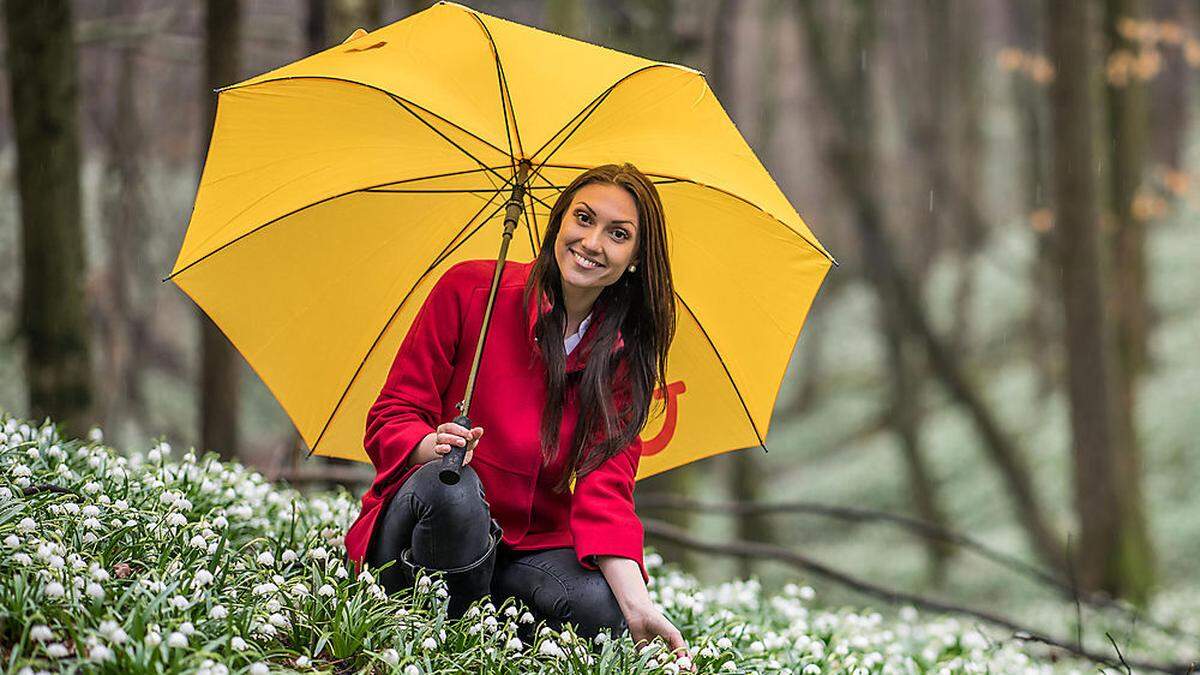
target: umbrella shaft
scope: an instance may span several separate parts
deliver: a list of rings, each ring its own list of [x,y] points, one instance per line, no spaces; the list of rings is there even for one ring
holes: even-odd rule
[[[457,406],[462,416],[468,416],[477,373],[483,352],[494,303],[505,262],[509,245],[523,209],[523,201],[530,168],[528,160],[521,160],[518,166],[518,175],[513,187],[506,209],[502,239],[480,331],[480,335],[473,358],[463,399]]]

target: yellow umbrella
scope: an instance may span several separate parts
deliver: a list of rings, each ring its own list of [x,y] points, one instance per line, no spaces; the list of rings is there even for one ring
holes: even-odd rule
[[[631,162],[654,181],[664,203],[679,321],[669,358],[666,414],[649,420],[638,478],[729,450],[763,445],[780,384],[809,307],[832,261],[747,145],[697,70],[637,57],[503,20],[451,2],[441,4],[288,65],[219,90],[215,125],[191,220],[170,278],[214,320],[278,400],[313,453],[368,462],[362,443],[365,418],[385,380],[395,352],[429,291],[445,269],[465,259],[495,258],[507,202],[517,187],[519,227],[506,256],[525,263],[535,257],[553,200],[576,174],[599,164]]]

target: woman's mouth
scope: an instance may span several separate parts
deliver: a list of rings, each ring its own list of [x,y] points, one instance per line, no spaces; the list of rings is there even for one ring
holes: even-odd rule
[[[578,264],[586,269],[598,269],[604,266],[582,256],[574,251],[570,251]]]

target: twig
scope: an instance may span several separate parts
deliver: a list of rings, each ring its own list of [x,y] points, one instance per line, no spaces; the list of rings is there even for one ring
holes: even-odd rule
[[[1103,654],[1072,646],[1069,642],[1027,629],[1002,616],[875,585],[850,576],[784,547],[745,540],[730,540],[723,544],[704,541],[690,536],[682,529],[661,521],[650,519],[642,519],[644,531],[674,544],[710,554],[773,560],[810,572],[863,594],[893,604],[907,603],[929,611],[970,616],[1012,631],[1015,639],[1035,641],[1062,649],[1094,662],[1110,666],[1118,665]],[[1183,663],[1167,664],[1132,660],[1131,664],[1143,669],[1175,675],[1190,672],[1191,665]]]
[[[780,513],[804,513],[855,522],[874,521],[890,523],[932,540],[954,544],[977,553],[982,557],[1052,588],[1076,604],[1078,623],[1078,604],[1081,598],[1073,577],[1066,582],[1049,572],[969,537],[932,523],[912,517],[870,509],[851,507],[841,507],[805,501],[761,503],[739,501],[705,502],[675,495],[658,493],[637,496],[637,508],[690,510],[734,516]],[[1139,611],[1102,594],[1090,594],[1081,600],[1092,607],[1111,609],[1126,614],[1163,633],[1175,637],[1195,640],[1199,638],[1177,627],[1166,625],[1145,617]]]

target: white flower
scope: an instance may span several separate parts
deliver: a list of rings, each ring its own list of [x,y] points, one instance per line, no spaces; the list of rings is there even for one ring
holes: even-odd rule
[[[19,564],[24,566],[28,566],[32,564],[32,558],[27,554],[23,552],[18,552],[12,556],[13,560]]]
[[[201,569],[196,572],[193,581],[193,586],[198,587],[210,584],[213,581],[214,577],[212,573],[205,569]]]
[[[267,665],[261,662],[256,662],[250,666],[248,673],[251,675],[268,675],[270,671]]]
[[[45,594],[50,597],[60,597],[64,595],[65,589],[61,583],[57,582],[52,582],[47,584],[44,590]]]
[[[116,644],[121,644],[127,641],[129,635],[121,628],[117,626],[109,635],[110,641]]]
[[[217,516],[212,522],[213,527],[224,528],[228,526],[228,520],[223,516]]]
[[[103,599],[105,596],[105,592],[100,584],[93,582],[87,584],[85,592],[90,597],[98,599]]]
[[[396,649],[390,648],[381,652],[380,656],[383,661],[390,665],[394,666],[398,664],[399,660],[399,655]]]
[[[156,647],[161,644],[162,640],[160,633],[156,631],[151,631],[146,634],[146,636],[144,640],[147,646],[152,647]]]
[[[328,557],[328,553],[324,547],[315,547],[317,548],[310,549],[308,553],[309,557],[315,560],[326,560]]]
[[[529,623],[533,623],[535,619],[531,613],[527,611],[520,616],[519,622],[524,624]]]
[[[803,675],[820,675],[822,671],[818,665],[814,663],[810,663],[805,666],[802,671],[801,671]]]
[[[96,662],[108,661],[114,659],[114,654],[111,649],[103,645],[93,645],[89,652],[89,660]]]
[[[360,573],[358,578],[362,582],[367,584],[371,584],[375,583],[375,579],[373,575],[368,571],[365,570]]]
[[[29,634],[30,639],[40,642],[47,642],[56,639],[51,629],[47,625],[39,624],[32,627]]]
[[[180,632],[173,632],[168,635],[167,642],[168,646],[174,648],[188,647],[188,640],[186,635]]]
[[[722,649],[730,649],[733,644],[731,640],[727,637],[722,637],[717,640],[717,646]]]
[[[505,644],[505,649],[510,650],[516,651],[520,651],[523,647],[523,643],[519,638],[514,636],[508,640]]]
[[[422,675],[419,667],[413,664],[408,664],[404,670],[404,675]]]
[[[18,524],[18,528],[23,531],[30,532],[34,531],[37,527],[37,523],[31,518],[25,516]]]
[[[438,644],[436,640],[432,637],[426,637],[422,643],[423,648],[429,650],[433,650],[437,649]]]
[[[207,542],[203,536],[199,534],[192,537],[189,541],[189,546],[193,548],[202,549],[207,548]]]
[[[209,614],[210,618],[219,620],[228,617],[228,610],[222,605],[216,605],[211,608]]]
[[[290,624],[289,620],[281,614],[277,613],[273,613],[268,617],[268,622],[273,625],[282,628],[287,628]]]
[[[272,553],[268,551],[264,551],[257,556],[256,560],[259,565],[266,566],[273,566],[275,562],[275,559]]]
[[[173,512],[167,516],[167,524],[173,527],[181,527],[187,524],[187,517],[178,512]]]
[[[189,636],[195,633],[195,628],[193,624],[188,621],[186,621],[181,624],[179,629],[182,634]]]
[[[46,647],[46,651],[49,656],[53,658],[62,658],[69,655],[69,651],[66,646],[60,643],[52,643]]]
[[[317,594],[321,596],[330,597],[334,596],[336,592],[332,586],[328,584],[323,584],[318,590]]]
[[[293,550],[289,549],[284,551],[281,555],[281,561],[286,564],[287,563],[295,562],[298,556]]]
[[[563,657],[565,654],[561,647],[552,639],[548,639],[542,642],[538,650],[539,654],[543,654],[553,657]]]
[[[186,609],[191,605],[186,597],[179,595],[175,595],[169,600],[169,604],[176,609]]]
[[[98,427],[93,426],[88,433],[88,439],[94,443],[101,443],[103,440],[103,431]]]
[[[265,635],[270,636],[274,636],[277,632],[276,627],[268,623],[261,623],[256,625],[255,630]]]
[[[102,487],[98,482],[92,481],[88,481],[82,488],[84,492],[93,494],[101,491]]]
[[[235,636],[231,638],[230,643],[230,647],[236,651],[244,651],[248,646],[244,639],[239,636]]]

